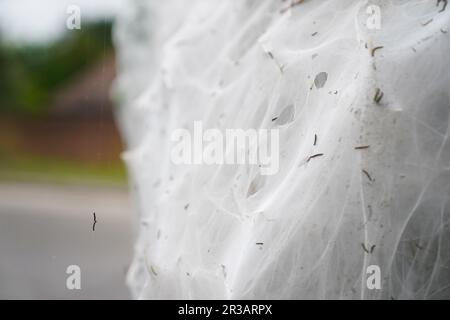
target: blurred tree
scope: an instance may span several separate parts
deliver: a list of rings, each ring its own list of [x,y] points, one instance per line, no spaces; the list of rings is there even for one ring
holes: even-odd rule
[[[44,45],[27,45],[15,47],[0,43],[0,112],[5,113],[30,116],[45,115],[52,93],[79,72],[98,60],[107,51],[112,50],[112,39],[111,35],[112,25],[110,21],[84,24],[82,29],[68,32],[58,41]]]

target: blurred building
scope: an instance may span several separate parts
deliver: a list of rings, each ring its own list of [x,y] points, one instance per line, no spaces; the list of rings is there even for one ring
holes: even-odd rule
[[[58,90],[54,94],[48,115],[42,119],[8,119],[7,130],[10,141],[14,141],[15,147],[21,153],[94,163],[117,162],[122,148],[121,140],[114,120],[113,105],[110,96],[110,89],[115,76],[115,60],[113,54],[109,54],[98,63],[77,75]]]

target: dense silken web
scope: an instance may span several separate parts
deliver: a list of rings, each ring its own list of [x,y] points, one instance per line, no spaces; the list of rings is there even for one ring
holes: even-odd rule
[[[268,0],[166,0],[156,1],[132,1],[120,17],[115,34],[119,52],[119,74],[114,95],[119,103],[118,116],[128,147],[124,156],[129,168],[135,198],[137,235],[134,261],[127,277],[136,298],[252,298],[427,299],[450,298],[450,145],[449,138],[450,94],[450,11],[434,1],[398,1],[308,0],[285,11],[288,1]],[[276,175],[262,177],[257,165],[176,165],[170,161],[170,133],[177,128],[192,129],[194,121],[202,121],[205,128],[280,128],[280,170]],[[366,284],[370,264],[380,266],[381,289],[370,290]],[[369,4],[380,6],[381,28],[372,30],[367,25]],[[307,161],[310,156],[318,153],[324,155]]]

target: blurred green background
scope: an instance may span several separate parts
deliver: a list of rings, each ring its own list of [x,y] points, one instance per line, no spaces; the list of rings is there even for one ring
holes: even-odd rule
[[[84,23],[82,29],[67,31],[57,39],[48,42],[30,43],[16,43],[0,38],[0,180],[32,180],[73,183],[126,184],[125,170],[120,158],[122,146],[113,115],[113,107],[109,93],[115,74],[114,54],[112,42],[112,22],[107,20]]]
[[[114,105],[110,98],[116,72],[115,57],[111,36],[112,22],[127,4],[119,0],[0,0],[0,266],[0,299],[122,299],[130,297],[125,281],[125,274],[132,257],[132,205],[128,192],[125,169],[120,157],[123,148],[114,117]],[[81,290],[68,290],[66,286],[67,267],[74,264],[82,269]],[[79,7],[81,29],[68,29],[69,7]],[[98,222],[93,231],[93,215],[95,211]]]

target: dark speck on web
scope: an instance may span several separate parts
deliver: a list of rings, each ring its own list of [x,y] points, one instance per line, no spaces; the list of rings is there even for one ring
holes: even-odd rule
[[[311,156],[307,159],[307,163],[308,162],[312,159],[323,156],[324,154],[322,153],[318,153],[320,154],[315,154]]]
[[[96,215],[96,214],[94,211],[93,214],[94,222],[92,227],[93,231],[95,231],[95,227],[97,222]]]

